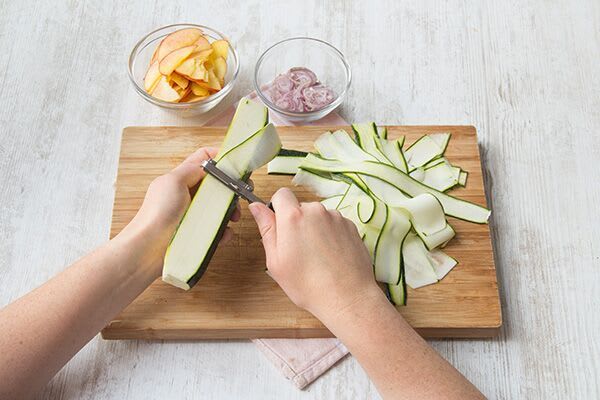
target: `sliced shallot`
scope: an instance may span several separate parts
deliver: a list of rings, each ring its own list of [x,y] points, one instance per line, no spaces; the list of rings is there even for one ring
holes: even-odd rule
[[[307,87],[302,90],[302,96],[304,97],[304,101],[305,107],[308,111],[312,111],[321,109],[332,102],[335,97],[333,90],[330,88],[321,84],[318,84],[313,86]]]
[[[290,79],[296,83],[298,89],[300,89],[313,85],[317,82],[317,78],[315,73],[307,68],[301,67],[293,67],[288,72]]]
[[[279,75],[269,84],[264,86],[262,89],[265,94],[274,105],[285,110],[293,112],[307,112],[319,110],[333,102],[336,96],[333,90],[319,82],[314,72],[304,67],[294,67],[285,73]]]

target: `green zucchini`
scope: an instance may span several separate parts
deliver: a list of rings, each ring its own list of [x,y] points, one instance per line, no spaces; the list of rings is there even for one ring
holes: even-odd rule
[[[328,197],[320,201],[326,209],[331,210],[336,210],[338,206],[343,197],[343,195],[333,195],[335,196]]]
[[[404,151],[404,153],[410,172],[425,165],[431,161],[442,156],[444,153],[448,142],[445,143],[444,147],[440,146],[439,141],[432,139],[431,135],[424,135],[416,141]]]
[[[336,209],[355,224],[359,234],[371,256],[376,280],[386,284],[386,293],[391,302],[397,305],[405,305],[407,296],[406,285],[416,288],[440,281],[458,262],[440,250],[454,237],[455,231],[446,219],[446,215],[477,223],[486,223],[491,212],[484,207],[448,195],[443,191],[466,183],[467,173],[452,165],[443,157],[451,135],[447,133],[438,133],[423,136],[404,152],[402,148],[405,139],[388,140],[387,129],[370,123],[352,125],[355,141],[344,131],[327,132],[320,136],[315,143],[318,154],[309,154],[304,158],[294,179],[295,183],[310,187],[323,198],[322,203],[327,209]]]
[[[408,166],[403,154],[402,149],[402,142],[398,140],[394,141],[381,140],[382,151],[385,155],[391,162],[394,166],[404,172],[408,172]]]
[[[407,291],[406,286],[405,273],[403,272],[401,276],[401,281],[397,285],[387,284],[386,287],[388,298],[394,305],[399,306],[405,306],[407,302]]]
[[[380,163],[391,164],[390,160],[385,155],[382,151],[381,146],[380,138],[377,133],[377,126],[372,122],[368,123],[351,124],[352,128],[355,134],[356,142],[360,148],[377,159]]]
[[[458,264],[456,260],[440,250],[436,249],[429,252],[428,257],[432,264],[434,270],[436,274],[438,280],[443,279],[452,268]]]
[[[370,255],[372,260],[374,260],[376,247],[384,225],[388,217],[389,208],[385,203],[377,201],[375,205],[372,215],[368,223],[364,223],[364,230],[361,231],[364,235],[363,241]]]
[[[458,184],[463,187],[466,186],[467,179],[468,175],[468,172],[466,171],[461,170],[460,174],[459,175]]]
[[[231,215],[235,209],[237,198],[232,191],[208,174],[202,181],[175,233],[165,254],[162,280],[172,285],[187,290],[196,284],[205,271],[211,258],[215,251]],[[274,126],[268,123],[267,108],[247,99],[241,99],[216,159],[218,167],[232,177],[247,180],[253,170],[265,164],[275,156],[282,146]]]
[[[386,164],[368,161],[354,163],[323,159],[310,153],[306,158],[301,166],[303,169],[310,170],[333,173],[353,173],[373,177],[381,180],[396,188],[400,191],[412,197],[416,196],[423,193],[429,193],[435,196],[443,206],[445,214],[452,216],[456,218],[476,223],[487,223],[490,213],[490,211],[484,207],[461,199],[456,198],[427,186],[416,180],[394,167]]]
[[[432,250],[438,246],[442,246],[450,240],[455,236],[455,232],[450,224],[446,224],[444,228],[437,232],[430,234],[426,234],[420,231],[415,231],[420,238],[428,250]]]
[[[423,183],[423,184],[441,192],[445,192],[458,184],[460,172],[460,168],[451,166],[445,159],[441,158],[441,162],[438,162],[428,167],[418,168],[409,174],[411,177]]]
[[[428,252],[423,243],[415,233],[409,233],[404,242],[402,252],[404,261],[406,280],[407,285],[414,289],[435,283],[438,281],[437,276],[432,263],[428,256]]]
[[[443,157],[438,157],[440,158],[436,158],[424,165],[422,168],[424,170],[428,169],[441,163],[447,162],[447,160]]]
[[[337,180],[330,174],[321,174],[306,170],[300,169],[298,171],[292,180],[292,183],[297,186],[305,186],[312,190],[317,196],[325,198],[345,194],[348,189],[349,185],[348,183],[341,180]]]
[[[301,151],[286,149],[282,148],[274,159],[267,164],[267,172],[271,175],[294,175],[298,170],[298,168],[308,153]]]
[[[444,154],[449,142],[451,137],[451,133],[434,133],[432,134],[428,134],[428,135],[442,150],[442,154]]]
[[[405,239],[411,228],[411,224],[408,218],[402,213],[387,206],[387,217],[377,241],[374,253],[374,273],[377,281],[395,285],[399,284],[402,276],[403,266],[402,247]]]

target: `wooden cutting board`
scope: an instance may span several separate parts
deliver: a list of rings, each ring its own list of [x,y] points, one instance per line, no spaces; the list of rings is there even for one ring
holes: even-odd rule
[[[257,229],[245,203],[241,200],[243,216],[240,222],[232,225],[236,236],[229,244],[220,246],[201,280],[194,288],[186,292],[157,280],[103,330],[101,335],[106,339],[212,339],[235,338],[293,338],[330,337],[331,333],[309,313],[296,307],[265,272],[264,253]],[[494,262],[488,225],[473,224],[450,218],[450,222],[458,233],[445,250],[460,263],[440,283],[408,292],[408,305],[398,309],[415,329],[425,337],[491,337],[498,333],[502,321]],[[191,127],[128,127],[123,133],[111,232],[112,238],[132,219],[142,202],[147,186],[156,176],[166,173],[200,146],[220,146],[226,128]],[[451,132],[452,136],[446,155],[449,160],[469,172],[467,187],[453,190],[453,194],[482,205],[486,204],[475,128],[468,126],[395,126],[388,128],[390,139],[405,134],[409,145],[424,133]],[[317,198],[302,187],[292,187],[290,176],[268,176],[265,167],[253,173],[256,193],[266,200],[281,186],[291,187],[301,201],[313,201]],[[278,131],[285,148],[311,150],[315,139],[325,130],[333,130],[339,127],[279,127]]]

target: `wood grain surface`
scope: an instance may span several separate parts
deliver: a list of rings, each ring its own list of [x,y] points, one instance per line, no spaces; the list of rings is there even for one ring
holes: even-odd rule
[[[270,1],[194,0],[164,1],[36,1],[0,1],[0,256],[0,307],[42,284],[109,238],[122,128],[129,126],[198,126],[252,90],[253,68],[260,53],[279,40],[306,35],[324,39],[343,51],[352,69],[353,83],[339,111],[348,122],[371,120],[390,125],[476,125],[488,200],[494,211],[490,223],[502,305],[503,325],[499,336],[491,340],[429,340],[430,345],[492,399],[600,399],[600,295],[600,212],[600,168],[596,168],[600,155],[600,4],[597,0],[419,1],[373,0],[366,2],[339,0]],[[302,392],[284,379],[249,341],[106,341],[97,336],[62,369],[39,398],[68,400],[151,399],[378,399],[376,390],[355,358],[348,357]],[[231,96],[213,113],[189,119],[165,112],[142,100],[131,86],[126,71],[127,58],[135,43],[152,29],[179,21],[206,24],[230,36],[241,58],[240,76]]]
[[[153,284],[102,331],[104,339],[183,339],[290,338],[330,337],[331,333],[311,314],[295,306],[272,279],[265,272],[264,252],[255,222],[242,201],[242,220],[233,225],[234,238],[230,243],[220,246],[210,263],[207,271],[197,285],[187,292],[164,283],[159,279]],[[501,324],[500,305],[488,225],[473,224],[455,219],[450,219],[457,234],[445,251],[460,262],[440,283],[415,290],[409,289],[407,306],[398,308],[412,326],[426,337],[484,337],[497,335]],[[149,183],[157,176],[167,172],[197,148],[205,146],[220,146],[225,132],[224,128],[131,127],[124,129],[116,188],[111,236],[116,235],[132,219],[142,202]],[[412,127],[389,126],[390,139],[405,134],[408,145],[425,133],[448,132],[452,135],[446,154],[449,160],[469,172],[467,186],[453,191],[459,197],[486,206],[476,133],[472,126]],[[290,186],[301,201],[317,201],[317,197],[305,188],[292,186],[290,176],[268,175],[264,166],[253,174],[256,195],[267,200],[279,187]],[[313,142],[322,132],[340,127],[279,127],[278,132],[285,148],[313,151]]]

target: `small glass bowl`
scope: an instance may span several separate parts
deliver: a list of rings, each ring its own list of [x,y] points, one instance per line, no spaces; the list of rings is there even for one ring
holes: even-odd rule
[[[130,55],[128,65],[129,77],[137,93],[147,101],[164,109],[175,112],[183,116],[191,116],[200,114],[208,111],[215,107],[232,89],[236,81],[239,70],[239,64],[238,55],[228,38],[219,32],[209,27],[195,24],[172,24],[158,29],[151,32],[142,38],[134,47]],[[173,32],[185,28],[199,28],[211,42],[216,40],[223,39],[229,41],[229,51],[227,59],[227,71],[224,78],[225,84],[223,88],[218,92],[202,100],[196,102],[182,103],[177,103],[167,102],[156,98],[145,91],[143,81],[153,53],[156,48],[164,37]]]
[[[341,104],[347,92],[351,82],[351,70],[342,53],[330,44],[318,39],[306,37],[294,37],[279,42],[271,46],[260,56],[255,67],[254,76],[254,85],[259,98],[273,111],[281,115],[289,121],[298,122],[309,122],[323,118]],[[264,91],[277,75],[287,72],[292,67],[305,67],[313,71],[320,82],[332,89],[337,96],[332,103],[319,110],[307,112],[294,112],[283,109],[272,103]]]

